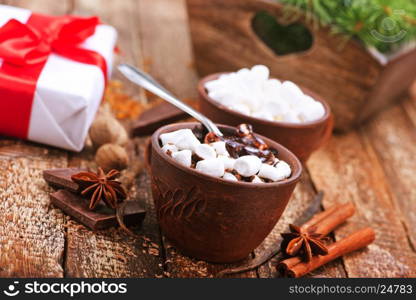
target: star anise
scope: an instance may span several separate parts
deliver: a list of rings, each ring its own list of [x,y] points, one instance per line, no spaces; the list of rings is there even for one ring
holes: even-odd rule
[[[98,168],[98,173],[90,172],[82,172],[72,175],[71,178],[72,180],[80,185],[81,189],[81,195],[91,197],[90,200],[89,209],[93,210],[101,200],[108,206],[111,208],[116,209],[118,204],[122,202],[127,196],[125,191],[120,182],[114,179],[120,175],[120,172],[116,170],[111,170],[106,175],[101,168]]]
[[[311,227],[305,230],[300,227],[291,224],[289,225],[290,231],[289,233],[282,233],[281,235],[283,239],[281,247],[283,252],[290,256],[295,256],[300,255],[308,262],[310,261],[313,255],[324,255],[328,254],[328,250],[322,240],[323,236],[320,234],[315,232],[317,228]]]

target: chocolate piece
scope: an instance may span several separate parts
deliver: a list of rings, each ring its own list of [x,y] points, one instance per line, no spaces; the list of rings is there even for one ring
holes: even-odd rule
[[[222,140],[226,143],[226,148],[229,153],[231,157],[236,158],[246,155],[254,155],[258,157],[265,163],[272,164],[274,161],[278,153],[277,150],[269,148],[267,144],[259,137],[253,133],[253,129],[251,125],[247,124],[240,124],[234,134],[221,137],[216,136],[215,134],[211,132],[207,133],[203,139],[200,139],[201,142],[210,143]],[[202,134],[194,129],[194,134],[198,137]]]
[[[116,216],[115,211],[107,207],[103,204],[99,203],[94,211],[88,210],[89,200],[66,190],[59,190],[51,194],[50,195],[51,203],[65,212],[79,222],[93,230],[103,229],[117,225],[118,223]],[[140,224],[144,219],[146,212],[137,201],[128,201],[124,211],[124,223],[127,225],[133,225]]]
[[[59,168],[57,169],[49,169],[43,171],[43,176],[46,182],[50,185],[56,188],[60,188],[65,189],[72,192],[79,192],[79,185],[73,181],[72,182],[71,176],[78,173],[87,170],[80,168]]]
[[[188,117],[186,113],[179,109],[169,103],[164,102],[142,113],[137,122],[133,126],[132,132],[133,136],[141,136],[148,135],[152,134],[155,130],[164,125],[175,122]]]

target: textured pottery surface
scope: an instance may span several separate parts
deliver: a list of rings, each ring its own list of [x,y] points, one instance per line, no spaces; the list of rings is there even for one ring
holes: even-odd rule
[[[304,93],[307,94],[324,105],[326,113],[321,119],[311,122],[296,124],[292,123],[268,121],[242,114],[236,111],[232,110],[212,99],[207,94],[204,85],[207,82],[215,79],[223,73],[218,73],[207,76],[199,82],[198,89],[200,100],[200,108],[201,112],[216,123],[225,124],[235,126],[244,123],[250,123],[253,127],[254,131],[271,139],[281,144],[289,149],[298,157],[301,162],[306,162],[312,152],[316,150],[330,138],[333,127],[333,119],[331,111],[327,103],[318,96],[305,88],[301,87]]]
[[[201,125],[197,123],[180,123],[166,126],[161,128],[153,134],[148,155],[152,181],[152,191],[155,202],[159,223],[163,232],[174,244],[182,252],[193,257],[213,262],[232,262],[244,259],[260,244],[273,228],[283,212],[302,173],[302,166],[298,159],[289,150],[265,137],[264,141],[279,152],[278,157],[288,163],[292,169],[291,177],[280,182],[258,184],[242,182],[233,182],[205,175],[193,169],[182,166],[162,152],[159,143],[160,134],[184,128],[194,128]],[[232,133],[235,129],[228,126],[219,126],[223,133]]]

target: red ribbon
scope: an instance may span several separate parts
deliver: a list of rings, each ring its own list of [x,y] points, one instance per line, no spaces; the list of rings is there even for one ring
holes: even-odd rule
[[[32,14],[27,23],[23,24],[13,19],[0,28],[0,58],[4,60],[0,70],[0,134],[22,138],[27,138],[32,107],[37,82],[43,68],[49,56],[52,52],[78,62],[95,65],[102,69],[105,80],[107,76],[107,68],[105,59],[97,52],[81,48],[80,44],[95,33],[95,29],[99,22],[98,17],[85,18],[70,16],[53,17],[37,14]]]

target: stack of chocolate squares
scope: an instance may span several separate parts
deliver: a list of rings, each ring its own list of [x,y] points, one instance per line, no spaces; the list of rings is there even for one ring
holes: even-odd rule
[[[79,222],[93,230],[98,230],[108,228],[118,224],[116,213],[116,207],[126,197],[118,197],[117,203],[110,203],[105,199],[104,194],[101,200],[101,194],[94,202],[90,193],[81,193],[86,189],[80,183],[73,179],[73,175],[86,173],[95,176],[99,175],[101,170],[96,174],[85,169],[75,168],[62,168],[60,169],[52,169],[43,171],[43,177],[48,184],[58,189],[58,190],[50,194],[51,203],[55,206],[60,208],[68,215],[72,217]],[[145,216],[145,211],[138,201],[126,201],[124,208],[124,215],[123,220],[125,225],[137,225],[141,224]]]

